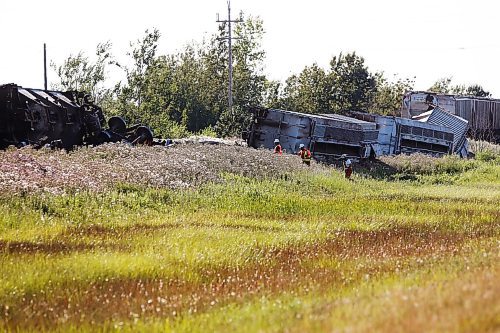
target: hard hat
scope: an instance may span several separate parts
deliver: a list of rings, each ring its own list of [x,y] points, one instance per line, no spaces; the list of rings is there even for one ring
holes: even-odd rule
[[[349,159],[347,159],[345,163],[347,166],[351,165],[351,160]]]
[[[275,143],[279,143],[279,139],[275,139],[274,142]]]
[[[305,147],[304,144],[300,144],[299,147],[300,149]]]

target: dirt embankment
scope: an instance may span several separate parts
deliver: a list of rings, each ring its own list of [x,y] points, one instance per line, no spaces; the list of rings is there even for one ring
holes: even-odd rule
[[[123,144],[107,144],[96,147],[81,148],[71,152],[25,148],[17,150],[0,151],[0,187],[4,194],[40,192],[61,193],[67,191],[89,190],[102,191],[122,183],[152,187],[177,188],[187,188],[210,182],[220,182],[223,174],[228,173],[259,178],[279,177],[280,175],[304,168],[298,156],[290,155],[277,156],[270,151],[233,145],[193,143],[188,142],[170,147],[133,147]],[[312,168],[321,168],[318,164]]]

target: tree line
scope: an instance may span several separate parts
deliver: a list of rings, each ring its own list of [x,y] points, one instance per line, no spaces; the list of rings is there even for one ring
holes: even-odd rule
[[[233,109],[228,110],[228,59],[227,30],[224,24],[219,25],[218,31],[200,43],[190,43],[179,52],[171,54],[158,54],[158,43],[161,35],[159,29],[147,30],[141,38],[131,43],[128,55],[129,64],[120,64],[113,55],[111,42],[98,44],[95,57],[91,59],[83,52],[69,56],[60,64],[50,63],[59,80],[51,85],[53,89],[87,91],[102,108],[107,116],[121,115],[130,123],[147,123],[158,136],[174,138],[196,133],[203,133],[221,136],[238,136],[248,125],[251,116],[247,111],[250,106],[264,106],[308,113],[337,113],[344,114],[350,111],[365,111],[374,113],[398,115],[402,96],[405,92],[413,89],[414,79],[395,77],[389,80],[382,72],[371,72],[366,65],[364,58],[354,52],[333,56],[326,70],[315,63],[304,68],[300,73],[292,75],[283,82],[268,79],[264,73],[265,51],[262,46],[264,31],[263,21],[259,18],[248,16],[234,30],[235,40],[233,46]],[[468,87],[451,85],[451,78],[444,78],[435,83],[429,90],[444,93],[460,93],[489,96],[479,84]],[[107,87],[108,71],[112,67],[121,71],[124,78],[111,87]]]

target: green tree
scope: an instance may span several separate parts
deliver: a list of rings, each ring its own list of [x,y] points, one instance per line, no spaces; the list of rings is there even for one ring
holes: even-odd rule
[[[302,72],[298,76],[293,75],[287,79],[286,86],[283,98],[283,103],[286,108],[296,111],[315,114],[322,113],[330,113],[330,105],[329,100],[331,88],[326,72],[315,63],[309,67],[306,66]]]
[[[283,85],[280,81],[274,80],[266,80],[264,84],[264,90],[263,105],[272,108],[286,108],[283,103]]]
[[[51,88],[58,90],[70,90],[83,91],[89,93],[97,104],[102,104],[105,99],[111,98],[111,91],[103,86],[107,77],[106,72],[107,65],[115,64],[111,51],[112,44],[109,42],[98,44],[96,50],[96,61],[91,61],[82,51],[75,55],[71,55],[64,60],[63,64],[58,66],[53,61],[50,66],[56,73],[58,77],[58,82],[51,84]]]
[[[465,94],[468,95],[480,97],[491,97],[491,93],[485,90],[484,89],[481,85],[477,84],[475,84],[468,86],[466,89]]]
[[[126,83],[119,82],[115,87],[114,92],[116,96],[115,107],[113,113],[119,114],[125,116],[129,122],[143,122],[148,119],[148,114],[147,110],[143,110],[142,104],[143,104],[148,84],[147,80],[149,71],[153,71],[153,67],[157,64],[156,54],[160,33],[156,28],[152,32],[146,30],[143,38],[129,44],[132,50],[126,54],[131,58],[133,65],[129,66],[117,64],[125,73],[126,77]]]
[[[344,114],[349,111],[365,111],[369,108],[376,93],[376,82],[375,78],[368,70],[364,63],[364,59],[353,52],[346,55],[340,54],[338,57],[334,56],[330,62],[330,69],[329,78],[331,87],[330,96],[330,108],[331,112]]]
[[[427,89],[430,92],[445,94],[448,94],[452,93],[452,88],[453,90],[452,84],[451,86],[452,78],[450,77],[445,77],[437,80],[432,86]]]
[[[256,18],[250,16],[241,23],[237,25],[234,32],[236,39],[233,51],[234,60],[233,75],[233,94],[234,102],[232,110],[228,110],[227,106],[221,114],[215,128],[218,134],[222,136],[229,136],[238,135],[248,126],[250,119],[250,115],[247,111],[248,107],[254,105],[261,105],[264,101],[266,85],[266,79],[263,73],[263,62],[265,58],[265,53],[262,47],[262,39],[264,32],[262,19]],[[224,38],[226,35],[225,29],[220,31],[221,34],[219,38]],[[227,55],[225,48],[223,54],[227,60]],[[243,12],[239,15],[243,18]]]
[[[399,116],[403,95],[407,92],[413,90],[414,85],[414,81],[407,78],[403,79],[395,76],[394,80],[390,81],[381,73],[376,73],[375,76],[377,89],[373,101],[368,110],[368,112],[377,114]]]
[[[429,91],[437,93],[447,94],[464,95],[482,97],[488,97],[492,95],[487,91],[479,84],[473,84],[469,86],[463,85],[452,85],[452,77],[446,77],[438,80],[427,90]]]
[[[310,113],[345,113],[355,110],[367,110],[371,104],[376,94],[377,89],[376,82],[376,77],[370,73],[364,63],[364,59],[353,53],[345,55],[345,57],[342,53],[338,56],[334,56],[331,61],[329,71],[325,71],[316,64],[310,66],[306,66],[299,75],[292,75],[285,81],[285,85],[282,96],[282,105],[291,110],[300,111]]]

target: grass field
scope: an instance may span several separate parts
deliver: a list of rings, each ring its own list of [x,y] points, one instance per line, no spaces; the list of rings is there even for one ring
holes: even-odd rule
[[[461,161],[454,159],[427,159],[413,163],[403,157],[377,165],[355,169],[355,182],[346,181],[338,169],[320,166],[292,168],[295,162],[285,161],[289,167],[255,173],[228,168],[217,170],[217,177],[182,188],[127,180],[122,177],[103,188],[58,187],[61,191],[26,191],[6,184],[0,196],[0,331],[39,331],[222,332],[345,332],[401,331],[408,332],[499,332],[500,327],[500,165],[497,159],[485,161]],[[50,160],[52,153],[28,152],[39,163]],[[5,152],[2,160],[12,160],[14,152]],[[276,158],[259,152],[254,158]]]

